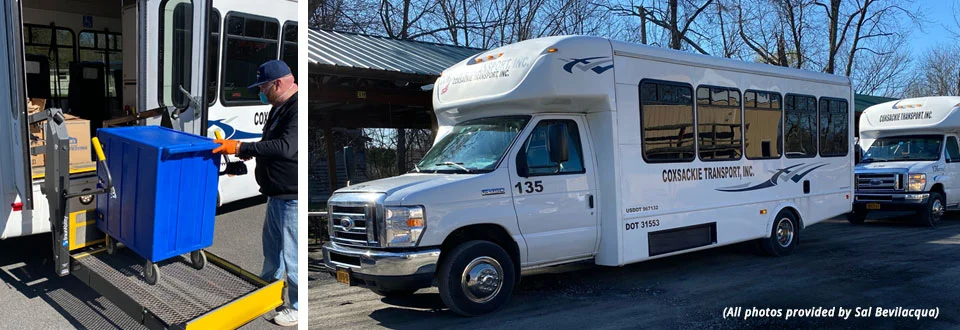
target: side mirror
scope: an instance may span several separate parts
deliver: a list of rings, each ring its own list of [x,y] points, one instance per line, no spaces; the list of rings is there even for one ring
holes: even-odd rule
[[[855,144],[855,164],[859,164],[861,162],[863,155],[863,151],[859,144]]]
[[[552,162],[559,163],[566,162],[569,158],[569,143],[567,137],[567,126],[564,124],[550,124],[548,127],[548,144],[547,146],[551,163]]]
[[[347,185],[356,178],[355,154],[350,146],[346,146],[343,150],[343,160],[346,174],[347,178]]]

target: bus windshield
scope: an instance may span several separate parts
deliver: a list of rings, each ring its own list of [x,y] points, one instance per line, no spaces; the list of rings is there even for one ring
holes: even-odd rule
[[[941,146],[943,139],[943,135],[925,135],[921,136],[899,136],[879,138],[869,148],[864,155],[862,162],[912,161],[916,160],[931,161],[938,160],[941,152]]]
[[[529,120],[528,116],[513,116],[509,117],[494,117],[471,120],[455,125],[450,132],[446,135],[430,149],[414,170],[422,172],[457,173],[477,173],[490,172],[496,167],[506,150]]]

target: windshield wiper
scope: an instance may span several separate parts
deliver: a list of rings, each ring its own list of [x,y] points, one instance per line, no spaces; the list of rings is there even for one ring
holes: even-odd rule
[[[449,161],[445,161],[445,162],[434,164],[437,166],[452,166],[457,167],[461,169],[467,173],[471,173],[470,169],[467,168],[462,165],[464,163],[458,163]]]
[[[418,168],[418,164],[414,164],[414,168],[417,173],[420,173],[421,171],[419,167]]]

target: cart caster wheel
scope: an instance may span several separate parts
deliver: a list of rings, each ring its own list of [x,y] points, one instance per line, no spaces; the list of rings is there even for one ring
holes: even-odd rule
[[[110,255],[114,255],[116,252],[117,246],[117,242],[108,235],[105,238],[106,252]]]
[[[147,261],[144,267],[144,278],[147,283],[151,285],[155,285],[158,281],[159,273],[159,268],[154,262]]]
[[[190,253],[191,266],[196,269],[199,270],[203,269],[207,261],[205,253],[202,249],[197,251],[194,251]]]

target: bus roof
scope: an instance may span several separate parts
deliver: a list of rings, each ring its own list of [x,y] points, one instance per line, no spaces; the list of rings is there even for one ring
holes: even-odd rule
[[[908,133],[912,131],[920,131],[930,133],[955,132],[960,130],[960,117],[957,113],[957,109],[960,104],[960,96],[934,96],[896,100],[875,105],[865,109],[860,119],[860,136],[873,137],[888,133]]]
[[[630,57],[650,58],[659,61],[673,62],[689,66],[710,67],[759,75],[778,76],[793,79],[799,79],[847,86],[852,85],[849,77],[796,68],[784,67],[767,64],[699,54],[683,51],[665,48],[619,41],[610,41],[615,55]]]

